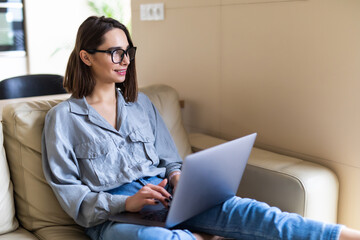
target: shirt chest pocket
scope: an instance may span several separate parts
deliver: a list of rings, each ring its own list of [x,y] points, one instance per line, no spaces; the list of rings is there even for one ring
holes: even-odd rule
[[[156,150],[154,146],[155,138],[153,134],[150,130],[152,128],[148,128],[144,127],[136,130],[130,133],[129,136],[131,147],[130,153],[135,161],[139,163],[141,163],[148,160],[152,161],[152,164],[156,166],[159,164],[159,158],[156,152]]]
[[[80,167],[81,177],[84,182],[93,184],[97,183],[102,186],[111,185],[115,183],[120,176],[120,169],[124,167],[121,161],[122,158],[114,143],[108,139],[101,139],[95,141],[83,143],[76,146],[75,149],[75,154],[78,161]]]

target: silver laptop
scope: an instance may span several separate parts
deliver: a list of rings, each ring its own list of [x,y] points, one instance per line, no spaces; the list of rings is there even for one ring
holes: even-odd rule
[[[172,200],[170,208],[165,208],[162,204],[147,206],[137,213],[123,212],[111,217],[110,220],[120,222],[170,228],[175,226],[208,209],[222,203],[235,195],[239,185],[254,143],[257,133],[253,134],[234,140],[225,143],[187,156],[184,161],[182,168],[182,174]]]

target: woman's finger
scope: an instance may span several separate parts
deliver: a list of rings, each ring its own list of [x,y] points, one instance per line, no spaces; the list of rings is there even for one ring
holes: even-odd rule
[[[153,190],[143,195],[148,199],[154,199],[160,201],[163,205],[167,207],[169,204],[171,200],[170,200],[172,195],[168,194],[170,196],[166,197],[162,194],[157,191]]]
[[[159,183],[158,186],[165,188],[165,187],[167,184],[167,179],[166,178],[162,180],[163,181]]]
[[[147,205],[155,205],[160,204],[160,201],[156,199],[145,199],[144,202],[144,206]]]
[[[171,196],[171,194],[163,187],[158,185],[148,184],[149,185],[145,185],[147,186],[153,190],[158,192],[164,196],[166,198],[170,198]]]

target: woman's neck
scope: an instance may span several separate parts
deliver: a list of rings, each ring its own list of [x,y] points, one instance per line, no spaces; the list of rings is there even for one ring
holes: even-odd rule
[[[95,87],[91,95],[87,96],[86,99],[89,105],[93,107],[110,125],[116,129],[118,129],[116,118],[117,114],[117,98],[115,88],[115,84],[112,85],[114,86],[108,88],[100,87],[99,86]]]
[[[93,91],[90,95],[86,97],[87,102],[91,105],[98,104],[111,104],[116,103],[116,99],[117,99],[115,88],[115,84],[110,84],[112,85],[105,85],[101,86],[97,85],[95,86]]]

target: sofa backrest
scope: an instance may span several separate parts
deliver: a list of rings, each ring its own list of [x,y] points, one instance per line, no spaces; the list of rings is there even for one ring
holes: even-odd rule
[[[176,90],[166,85],[158,84],[156,85],[152,85],[145,87],[141,88],[140,91],[146,94],[158,110],[171,134],[177,147],[179,153],[183,160],[188,154],[192,153],[191,152],[191,147],[189,142],[188,135],[186,131],[182,122],[181,110],[180,106],[178,92],[177,94]]]
[[[14,187],[17,216],[21,224],[28,230],[33,231],[40,230],[46,227],[56,226],[75,225],[74,221],[62,210],[55,196],[46,181],[43,174],[41,158],[41,139],[43,126],[45,116],[49,109],[65,99],[58,99],[56,100],[43,100],[11,104],[4,107],[2,116],[4,129],[5,145],[9,166]],[[186,132],[182,124],[181,113],[178,96],[175,90],[167,86],[160,85],[139,89],[147,94],[159,111],[171,133],[182,157],[190,153],[191,149]]]

